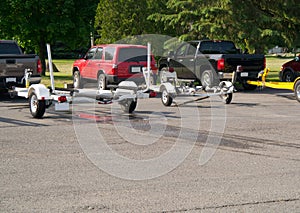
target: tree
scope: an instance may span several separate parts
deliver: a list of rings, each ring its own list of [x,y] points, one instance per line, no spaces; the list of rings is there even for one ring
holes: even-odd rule
[[[64,42],[68,45],[73,47],[81,45],[85,45],[89,42],[89,38],[97,4],[95,0],[78,1],[74,0],[28,0],[24,1],[20,0],[2,0],[0,4],[0,36],[4,38],[12,38],[20,41],[22,45],[32,47],[39,55],[42,62],[43,74],[45,74],[46,43],[54,43],[58,41]]]
[[[162,11],[166,8],[163,0],[117,0],[112,1],[110,0],[101,0],[98,5],[95,20],[95,27],[99,36],[96,42],[99,43],[113,43],[121,39],[125,38],[129,36],[147,34],[155,33],[159,34],[164,31],[162,23],[155,23],[154,24],[152,20],[148,20],[148,16],[152,14],[154,10],[155,11]]]
[[[276,1],[266,0],[217,0],[213,1],[203,0],[168,0],[166,4],[167,8],[166,13],[154,13],[149,18],[154,21],[164,23],[167,28],[176,29],[182,40],[199,39],[207,38],[214,39],[229,39],[234,41],[243,48],[248,49],[252,52],[263,52],[268,47],[277,43],[284,43],[290,46],[296,38],[296,36],[299,31],[299,23],[300,19],[299,14],[300,4],[297,3],[298,0],[280,0]]]

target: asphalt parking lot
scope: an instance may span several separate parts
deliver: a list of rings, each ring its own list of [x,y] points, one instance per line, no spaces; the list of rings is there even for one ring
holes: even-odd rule
[[[116,105],[100,105],[89,99],[75,101],[72,113],[58,113],[49,108],[43,119],[34,119],[30,116],[27,100],[19,98],[12,100],[1,94],[0,109],[1,162],[0,177],[0,212],[300,212],[300,120],[299,111],[300,105],[289,91],[266,89],[251,92],[235,92],[231,105],[224,105],[217,97],[204,100],[196,104],[192,103],[180,107],[174,106],[167,108],[162,105],[159,98],[140,100],[137,108],[133,115],[122,114]]]

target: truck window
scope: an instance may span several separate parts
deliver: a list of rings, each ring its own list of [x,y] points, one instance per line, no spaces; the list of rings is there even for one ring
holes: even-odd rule
[[[103,52],[103,48],[101,47],[102,48],[98,48],[95,54],[94,59],[99,59],[97,60],[102,59]]]
[[[145,48],[134,48],[128,47],[130,48],[121,48],[119,52],[118,59],[119,62],[128,62],[143,61],[147,61],[147,49]]]
[[[180,47],[178,49],[176,53],[177,56],[184,56],[186,52],[189,45],[190,44],[186,43],[184,44]]]
[[[113,60],[115,52],[115,48],[113,47],[106,47],[105,50],[105,60]]]
[[[226,41],[205,41],[201,42],[199,50],[202,54],[234,54],[238,53],[238,51],[233,43],[234,42]]]
[[[193,45],[189,45],[188,48],[188,50],[187,55],[191,56],[195,56],[197,48],[197,45],[195,48]]]
[[[1,43],[0,41],[0,54],[22,54],[18,46],[14,43]]]
[[[85,57],[87,59],[92,59],[94,57],[96,50],[96,48],[91,48],[87,53]]]

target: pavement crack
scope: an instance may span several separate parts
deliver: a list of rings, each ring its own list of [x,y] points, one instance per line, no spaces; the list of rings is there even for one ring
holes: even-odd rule
[[[161,213],[166,213],[179,212],[196,211],[214,209],[219,209],[235,207],[248,206],[255,205],[268,204],[286,202],[290,202],[299,201],[300,199],[300,198],[293,198],[289,199],[283,199],[264,201],[250,202],[234,204],[228,204],[217,206],[198,207],[187,209],[180,209],[176,210],[164,211],[158,212]]]

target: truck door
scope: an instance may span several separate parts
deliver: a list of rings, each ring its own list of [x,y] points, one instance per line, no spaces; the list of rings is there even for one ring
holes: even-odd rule
[[[182,65],[183,63],[182,70],[182,78],[187,79],[195,79],[195,63],[196,57],[197,45],[195,46],[191,44],[186,44],[187,47],[184,58],[183,56],[181,60]]]
[[[176,73],[178,78],[181,78],[182,76],[182,70],[184,65],[183,64],[184,58],[186,54],[186,52],[188,45],[189,44],[185,43],[179,47],[176,52],[173,59],[170,60],[170,67],[174,68],[174,70]]]
[[[102,63],[101,64],[103,53],[103,49],[102,47],[98,47],[92,60],[92,63],[90,64],[91,68],[89,72],[90,74],[90,78],[95,79],[99,78],[98,77],[98,71],[101,69]]]
[[[85,56],[86,64],[84,68],[82,69],[81,73],[82,77],[87,78],[92,78],[93,74],[92,76],[92,71],[94,64],[93,66],[94,60],[94,58],[97,48],[95,47],[89,50]]]

